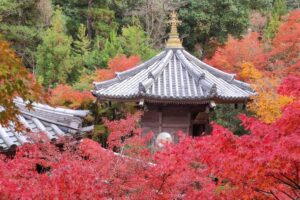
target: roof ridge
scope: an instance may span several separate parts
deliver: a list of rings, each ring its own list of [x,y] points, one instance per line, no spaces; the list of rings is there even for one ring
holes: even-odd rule
[[[234,102],[238,101],[239,102],[249,100],[249,97],[254,94],[248,84],[234,79],[235,75],[223,72],[201,61],[184,50],[180,49],[170,48],[171,49],[166,49],[156,57],[153,58],[152,63],[148,61],[141,65],[140,69],[132,69],[118,74],[118,77],[106,82],[100,83],[102,87],[96,87],[92,93],[101,100],[113,100],[138,101],[142,98],[146,101],[153,98],[163,103],[168,101],[168,99],[172,99],[172,101],[188,101],[197,99],[199,104],[206,100],[210,100]]]
[[[224,80],[229,83],[231,83],[243,89],[253,92],[253,90],[250,86],[250,84],[235,79],[236,74],[232,74],[224,72],[216,68],[205,63],[194,56],[188,52],[184,50],[183,49],[183,53],[196,64],[200,67],[203,68],[215,76]]]
[[[205,72],[201,73],[198,71],[194,70],[193,65],[192,67],[188,60],[184,57],[183,53],[181,51],[183,50],[176,50],[175,56],[179,58],[179,60],[181,60],[182,61],[184,65],[183,65],[191,75],[196,81],[197,84],[199,85],[201,79],[205,79]]]
[[[225,80],[231,81],[233,80],[236,75],[237,74],[232,74],[224,72],[205,63],[200,60],[188,52],[184,50],[183,49],[183,54],[192,61],[199,65],[200,65],[201,68],[206,70],[212,74],[216,76]],[[225,75],[225,79],[224,78]]]
[[[151,65],[157,61],[157,60],[162,58],[165,55],[166,51],[167,50],[164,50],[157,55],[153,57],[145,62],[138,65],[130,69],[126,70],[122,72],[116,72],[116,77],[110,80],[97,82],[93,82],[93,83],[97,90],[108,87],[113,84],[116,83],[120,82],[125,79],[136,74],[142,70],[149,67],[149,65]]]
[[[135,75],[138,72],[144,69],[149,67],[149,65],[152,65],[156,61],[161,58],[166,54],[166,50],[163,51],[159,53],[159,54],[155,56],[143,63],[138,65],[138,66],[132,68],[121,72],[116,72],[116,76],[117,75],[119,79],[120,77],[122,81],[123,80],[129,76]]]
[[[201,72],[198,70],[201,70],[202,71],[206,69],[198,69],[197,65],[196,65],[188,60],[184,55],[182,52],[182,50],[177,50],[176,52],[176,56],[178,56],[183,63],[183,65],[186,69],[191,75],[195,80],[197,85],[203,88],[204,86],[210,96],[211,97],[216,96],[218,92],[217,91],[217,86],[215,83],[211,83],[208,81],[208,77],[206,76],[205,72]],[[197,67],[197,69],[194,68]]]
[[[89,110],[75,110],[64,108],[56,107],[52,107],[48,105],[44,104],[41,104],[39,103],[34,102],[32,103],[33,109],[36,109],[52,113],[56,114],[72,116],[85,117],[89,112]],[[14,103],[18,106],[26,106],[26,102],[22,99],[18,97],[19,98],[14,99]]]
[[[139,82],[139,92],[146,92],[149,87],[151,87],[151,86],[157,78],[161,73],[168,63],[169,59],[170,60],[174,53],[173,54],[173,50],[167,50],[166,56],[162,59],[161,63],[151,72],[151,70],[148,74],[148,79],[145,80],[141,82]]]

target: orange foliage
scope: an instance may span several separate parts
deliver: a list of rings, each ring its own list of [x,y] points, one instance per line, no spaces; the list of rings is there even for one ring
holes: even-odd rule
[[[115,73],[112,70],[108,69],[97,69],[95,72],[95,81],[102,81],[111,79],[115,77]]]
[[[300,11],[296,10],[290,12],[288,19],[280,25],[278,32],[272,42],[269,52],[265,51],[259,40],[259,34],[254,32],[239,40],[230,37],[228,41],[224,47],[218,49],[216,53],[211,59],[207,61],[210,64],[219,68],[224,71],[238,74],[238,78],[251,83],[258,94],[254,96],[252,101],[248,104],[248,108],[253,112],[264,122],[269,123],[274,122],[277,118],[281,116],[282,108],[293,100],[298,98],[288,96],[284,93],[278,94],[276,90],[279,80],[288,75],[300,75]],[[293,88],[289,85],[295,84],[295,79],[290,79],[284,83],[289,84],[288,88]]]
[[[282,77],[289,75],[289,74],[300,75],[300,53],[299,55],[300,49],[300,10],[296,10],[291,12],[290,13],[287,21],[281,24],[278,30],[278,32],[272,43],[273,47],[271,51],[270,51],[268,55],[270,64],[269,65],[270,70]]]
[[[208,63],[224,71],[239,74],[242,69],[242,63],[249,62],[253,64],[256,69],[262,70],[270,74],[270,72],[280,78],[284,77],[290,74],[300,75],[300,10],[295,10],[290,12],[288,18],[279,27],[276,35],[272,42],[269,52],[265,52],[259,39],[259,34],[255,32],[249,34],[239,41],[230,36],[228,42],[222,47],[217,49],[216,53],[211,59],[206,61]],[[243,77],[239,76],[237,77],[241,78]]]
[[[29,73],[27,69],[23,66],[20,58],[18,58],[14,51],[10,48],[10,44],[6,41],[0,40],[0,108],[0,124],[7,125],[11,121],[15,121],[18,129],[21,125],[18,123],[17,116],[20,112],[13,102],[16,97],[20,97],[24,100],[35,101],[43,101],[45,97],[42,87],[38,83],[35,79],[33,75]],[[1,112],[3,107],[6,111]]]
[[[121,55],[117,55],[113,58],[108,61],[108,69],[100,69],[96,70],[96,74],[95,81],[102,81],[110,79],[115,77],[115,72],[119,72],[127,70],[137,65],[141,61],[139,56],[131,56],[127,58],[126,55],[122,54]]]
[[[280,25],[278,32],[273,41],[271,51],[267,54],[268,58],[268,63],[264,70],[273,72],[277,79],[265,77],[264,79],[259,78],[254,81],[254,86],[258,94],[257,96],[253,97],[253,101],[248,104],[249,109],[254,112],[263,121],[267,123],[271,123],[281,116],[282,108],[297,98],[295,94],[299,91],[299,80],[298,76],[300,75],[300,53],[299,55],[300,47],[300,13],[299,9],[294,11],[290,12],[288,20]],[[279,80],[284,77],[290,75],[295,76],[284,79],[279,89],[280,93],[278,94],[276,90]],[[289,93],[287,88],[292,89],[292,92]]]
[[[224,47],[218,48],[214,56],[210,60],[206,60],[207,63],[218,68],[227,72],[235,73],[239,75],[242,68],[241,66],[244,62],[248,62],[253,63],[254,66],[259,69],[265,65],[266,58],[264,53],[264,49],[261,46],[259,39],[259,34],[255,32],[252,32],[244,38],[240,40],[234,39],[233,37],[229,37],[228,41]]]
[[[108,61],[108,68],[115,72],[120,71],[124,71],[131,68],[132,67],[139,63],[140,63],[140,57],[138,56],[131,56],[127,58],[126,55],[122,54],[120,55],[118,55]]]
[[[85,108],[89,103],[91,103],[94,99],[90,91],[83,91],[83,92],[75,90],[70,86],[66,85],[58,85],[58,86],[50,91],[51,95],[50,102],[55,105],[64,106],[75,109],[81,108]]]

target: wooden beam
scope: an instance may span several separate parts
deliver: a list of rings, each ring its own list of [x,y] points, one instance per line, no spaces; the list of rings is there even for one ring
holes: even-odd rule
[[[188,124],[166,124],[164,123],[160,125],[164,128],[187,128],[188,126]]]
[[[159,125],[159,122],[143,122],[142,121],[141,126],[155,127],[159,127],[160,123]]]
[[[191,127],[191,119],[192,121],[191,116],[191,111],[189,111],[188,114],[188,134],[191,135],[192,135],[191,130],[192,130]]]
[[[162,132],[162,112],[163,111],[159,110],[159,133]]]

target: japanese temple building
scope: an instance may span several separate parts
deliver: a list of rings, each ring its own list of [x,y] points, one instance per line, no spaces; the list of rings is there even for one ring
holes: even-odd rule
[[[62,136],[73,136],[89,132],[93,130],[93,126],[82,127],[83,120],[90,111],[84,110],[75,110],[60,108],[54,108],[43,104],[33,103],[33,108],[29,110],[26,107],[27,103],[18,97],[14,102],[19,109],[20,113],[21,114],[17,116],[22,125],[24,126],[25,130],[21,132],[17,132],[15,129],[14,123],[11,122],[7,127],[0,126],[0,151],[5,151],[14,150],[16,146],[21,145],[25,143],[30,143],[34,141],[30,138],[30,134],[26,133],[45,133],[50,140],[54,140]]]
[[[174,11],[170,19],[171,31],[165,49],[160,53],[149,60],[137,66],[126,71],[116,73],[116,77],[110,80],[94,83],[96,89],[92,91],[99,101],[112,101],[135,102],[146,109],[141,121],[141,126],[145,132],[152,131],[156,134],[163,132],[169,133],[173,136],[179,129],[194,136],[198,136],[203,132],[208,132],[209,126],[209,112],[216,104],[233,103],[244,103],[249,100],[250,96],[255,94],[248,84],[235,79],[235,75],[221,71],[203,62],[188,52],[183,48],[177,32],[177,25],[180,24]]]

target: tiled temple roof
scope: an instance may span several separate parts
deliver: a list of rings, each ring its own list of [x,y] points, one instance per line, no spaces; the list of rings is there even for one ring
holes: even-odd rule
[[[203,62],[181,48],[166,48],[164,51],[146,62],[126,71],[117,73],[115,78],[107,81],[94,83],[95,87],[93,94],[101,100],[143,100],[151,102],[180,103],[192,103],[199,104],[207,102],[211,100],[226,102],[242,102],[248,100],[250,96],[255,92],[250,88],[249,84],[236,80],[234,74],[230,74],[219,70]]]
[[[0,149],[9,149],[16,146],[21,145],[28,142],[32,142],[30,138],[26,132],[30,132],[37,133],[44,132],[50,140],[55,139],[61,136],[80,134],[93,130],[93,126],[83,127],[82,126],[83,119],[90,111],[82,110],[75,110],[60,108],[54,108],[47,105],[41,104],[33,103],[33,108],[29,110],[26,108],[26,104],[20,99],[16,99],[15,102],[19,109],[21,114],[18,117],[19,120],[26,129],[20,133],[15,130],[13,123],[10,123],[8,127],[4,127],[0,125]]]
[[[94,83],[95,87],[93,94],[101,100],[141,101],[163,103],[192,104],[202,104],[210,101],[223,102],[243,102],[249,99],[250,96],[255,94],[248,84],[235,79],[235,75],[221,71],[203,62],[184,50],[182,43],[178,35],[177,26],[182,23],[177,19],[177,15],[174,10],[170,16],[170,20],[167,22],[171,24],[171,29],[165,50],[151,59],[127,71],[116,73],[116,78],[106,81]]]

